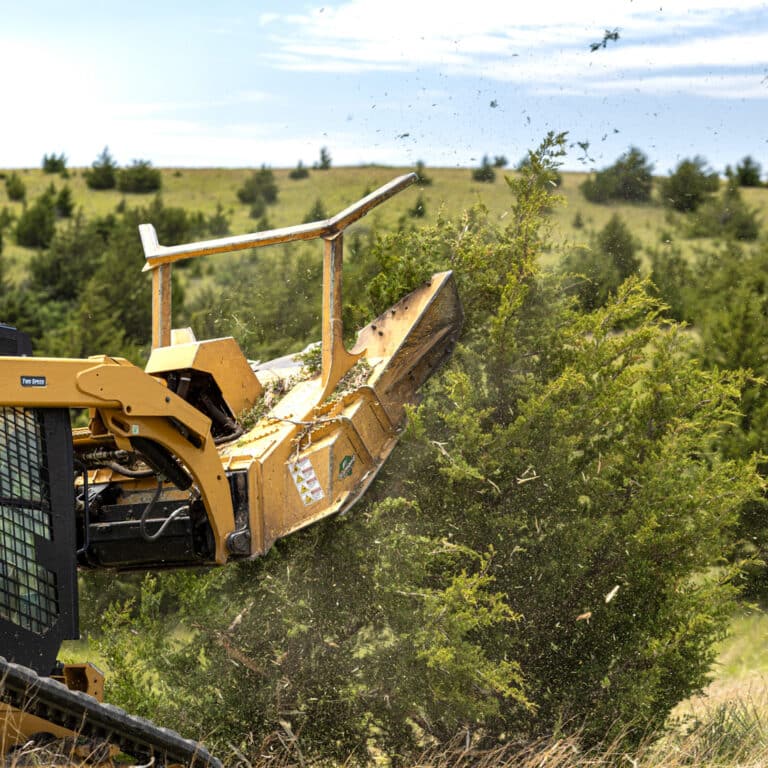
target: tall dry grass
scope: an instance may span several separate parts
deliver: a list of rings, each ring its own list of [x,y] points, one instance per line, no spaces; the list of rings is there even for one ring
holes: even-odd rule
[[[610,743],[585,748],[578,734],[538,739],[527,743],[509,743],[489,748],[476,746],[462,734],[451,743],[433,747],[412,758],[394,760],[380,755],[372,762],[380,768],[396,765],[405,768],[766,768],[768,764],[768,699],[763,695],[758,699],[749,697],[711,703],[701,699],[690,710],[672,719],[667,729],[660,733],[649,734],[638,746],[627,748],[627,740],[620,737]],[[234,768],[317,768],[336,764],[312,760],[302,751],[300,739],[292,734],[276,731],[258,745],[251,743],[238,748],[232,747],[229,754],[221,755],[225,765]],[[343,763],[343,768],[352,768],[361,764],[360,755],[352,755]]]

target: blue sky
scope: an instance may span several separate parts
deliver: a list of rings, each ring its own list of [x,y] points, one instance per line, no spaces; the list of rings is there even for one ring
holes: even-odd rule
[[[573,145],[564,166],[571,170],[605,166],[633,144],[645,151],[661,175],[683,158],[701,153],[718,170],[750,153],[768,170],[768,3],[754,0],[660,0],[538,1],[330,0],[326,2],[165,1],[0,0],[0,77],[2,81],[0,167],[38,167],[44,153],[65,153],[71,166],[89,165],[106,144],[119,164],[145,158],[157,166],[293,166],[300,160],[311,166],[326,145],[336,166],[371,162],[393,165],[472,166],[484,155],[506,155],[514,164],[550,130],[567,131]],[[620,38],[593,52],[589,46],[616,28]],[[586,153],[576,142],[590,142]]]

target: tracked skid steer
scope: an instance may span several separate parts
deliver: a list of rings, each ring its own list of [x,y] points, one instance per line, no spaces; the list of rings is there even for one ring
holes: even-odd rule
[[[144,370],[123,359],[101,355],[83,359],[34,358],[28,338],[19,329],[0,327],[0,757],[23,765],[23,753],[51,740],[64,745],[77,765],[108,764],[118,752],[144,764],[216,766],[221,763],[200,744],[102,702],[103,675],[91,665],[61,665],[55,662],[62,640],[78,637],[77,568],[149,569],[220,565],[265,554],[276,540],[332,514],[346,511],[365,492],[398,440],[408,404],[416,402],[420,386],[450,355],[462,325],[462,309],[451,272],[437,274],[359,331],[353,348],[345,348],[342,320],[343,241],[345,228],[416,180],[413,174],[399,177],[328,220],[286,228],[183,245],[161,246],[151,223],[139,227],[153,290],[152,352]],[[322,339],[303,354],[262,363],[248,361],[233,338],[197,341],[189,329],[171,330],[171,269],[176,261],[312,238],[323,240]],[[89,426],[70,430],[69,409],[89,409]]]

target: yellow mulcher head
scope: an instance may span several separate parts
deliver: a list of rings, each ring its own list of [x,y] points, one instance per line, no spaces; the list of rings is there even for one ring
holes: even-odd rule
[[[234,392],[227,408],[234,416],[255,405],[261,418],[245,432],[219,446],[219,454],[228,476],[237,476],[248,498],[248,520],[240,522],[238,531],[226,534],[238,544],[237,554],[262,555],[276,539],[326,516],[346,509],[363,493],[394,446],[403,422],[406,404],[416,402],[418,388],[451,353],[462,325],[463,313],[451,272],[438,273],[359,332],[356,345],[349,352],[343,344],[342,297],[343,230],[370,210],[416,180],[414,173],[394,180],[328,221],[262,233],[170,248],[159,246],[148,224],[141,227],[148,267],[154,269],[156,345],[146,369],[149,374],[166,376],[185,367],[193,367],[192,358],[200,358],[207,345],[215,345],[219,357],[218,370],[209,369],[226,401],[225,389]],[[312,237],[324,239],[322,342],[315,350],[319,365],[313,374],[300,356],[289,356],[254,367],[252,378],[245,371],[245,360],[231,339],[173,345],[163,317],[170,317],[170,308],[164,307],[161,298],[169,299],[170,276],[161,274],[173,260]]]

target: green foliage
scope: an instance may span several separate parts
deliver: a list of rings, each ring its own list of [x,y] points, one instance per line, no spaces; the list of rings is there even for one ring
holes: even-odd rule
[[[503,168],[507,166],[509,162],[505,155],[494,155],[493,166],[499,169]]]
[[[717,173],[707,168],[706,161],[703,157],[697,156],[692,159],[685,159],[679,162],[674,172],[661,182],[660,195],[663,204],[677,211],[685,213],[694,211],[719,188],[719,181]]]
[[[627,225],[618,214],[614,214],[597,236],[597,247],[610,259],[617,269],[619,278],[622,282],[630,276],[639,272],[640,262],[636,255],[637,245]]]
[[[429,463],[413,456],[416,500],[438,511],[446,530],[455,530],[452,540],[477,549],[492,542],[496,550],[492,571],[498,587],[526,619],[525,624],[496,641],[519,663],[538,711],[527,727],[538,733],[572,718],[599,736],[637,721],[660,724],[673,704],[701,683],[712,657],[708,644],[724,630],[730,586],[720,581],[693,579],[700,568],[725,550],[727,525],[733,523],[737,506],[725,500],[715,513],[712,496],[730,492],[735,465],[718,457],[712,444],[735,417],[741,377],[706,373],[689,357],[687,336],[671,325],[666,331],[657,323],[658,309],[637,283],[630,283],[604,309],[581,317],[571,315],[548,288],[529,289],[517,315],[516,331],[465,355],[421,410],[414,430],[440,446]],[[740,469],[740,499],[749,498],[758,487],[752,470]]]
[[[413,206],[407,211],[408,215],[412,218],[423,218],[426,214],[426,206],[423,195],[419,194],[416,201]]]
[[[33,291],[43,297],[46,302],[73,302],[79,297],[88,277],[98,262],[105,243],[104,239],[94,226],[88,224],[82,215],[77,215],[68,225],[59,229],[52,240],[48,249],[36,253],[30,260],[29,269],[30,273],[29,286]]]
[[[704,365],[716,370],[743,368],[753,373],[743,386],[741,398],[742,417],[722,442],[721,449],[725,456],[745,457],[755,454],[763,454],[768,443],[768,401],[764,383],[768,375],[766,336],[768,332],[768,312],[766,275],[768,271],[768,248],[764,245],[747,251],[731,239],[715,249],[711,248],[701,251],[693,267],[687,267],[676,281],[679,311],[696,326],[700,344],[697,351]],[[747,566],[747,588],[754,595],[765,596],[768,580],[768,527],[766,523],[766,500],[762,498],[742,505],[733,558],[751,559]],[[765,475],[766,469],[765,460],[761,459],[760,471]]]
[[[54,153],[49,154],[51,155],[45,154],[42,161],[42,169],[45,174],[60,174],[64,177],[67,173],[67,166],[66,168],[67,159],[63,152],[59,156]]]
[[[417,184],[421,187],[431,186],[433,183],[433,179],[427,175],[425,165],[423,161],[419,160],[416,164],[415,171],[418,177]]]
[[[54,197],[49,189],[21,213],[16,225],[16,240],[19,245],[32,248],[46,248],[50,243],[54,235],[56,214]]]
[[[551,190],[559,187],[562,183],[562,175],[557,168],[550,168],[540,173],[537,180],[545,189]],[[521,172],[529,168],[532,162],[532,155],[535,161],[535,152],[530,152],[517,164],[516,171]]]
[[[162,185],[162,178],[160,170],[152,167],[151,162],[146,160],[134,160],[129,167],[121,169],[118,173],[117,186],[120,191],[126,193],[135,193],[140,194],[160,191]]]
[[[636,255],[637,245],[626,224],[618,214],[614,214],[604,227],[593,239],[591,246],[580,245],[572,248],[562,261],[561,269],[566,275],[570,275],[570,287],[582,308],[588,310],[593,310],[605,304],[611,294],[615,294],[622,282],[639,271],[640,261]]]
[[[688,234],[693,237],[728,237],[743,241],[755,241],[759,234],[759,224],[757,218],[757,211],[748,207],[743,200],[736,179],[731,176],[719,196],[706,199],[700,206],[688,224]]]
[[[6,193],[9,200],[17,202],[24,201],[26,197],[26,186],[18,173],[13,172],[5,178],[5,183]]]
[[[473,170],[472,173],[472,179],[477,182],[492,183],[495,181],[496,174],[493,166],[487,155],[484,155],[480,167]]]
[[[199,239],[208,235],[208,220],[203,214],[165,205],[157,196],[147,205],[137,209],[125,207],[122,213],[89,220],[80,212],[71,219],[48,231],[51,235],[47,248],[33,255],[29,262],[29,275],[16,289],[0,297],[0,316],[31,334],[37,352],[51,356],[81,357],[101,353],[119,354],[138,362],[146,352],[151,330],[151,284],[147,274],[142,274],[144,258],[138,234],[138,223],[153,222],[161,242],[176,243]],[[54,221],[55,190],[50,189],[28,211],[43,211],[47,225]],[[174,280],[174,321],[177,325],[184,305],[184,292],[176,274]],[[31,227],[35,220],[20,216],[19,223]]]
[[[303,218],[303,223],[309,223],[326,220],[329,216],[328,212],[321,198],[316,198],[316,199],[312,206]]]
[[[300,180],[309,177],[309,169],[304,166],[301,160],[299,160],[296,168],[292,169],[289,174],[289,178],[293,180]]]
[[[90,189],[97,190],[101,190],[114,189],[117,184],[117,174],[118,168],[117,164],[109,152],[108,147],[104,147],[101,153],[93,163],[90,169],[86,169],[83,174],[87,185]]]
[[[759,163],[755,161],[752,157],[748,155],[743,158],[741,162],[736,165],[735,176],[737,182],[739,186],[748,187],[757,187],[761,186],[761,167]]]
[[[332,160],[331,156],[327,147],[322,147],[320,150],[319,161],[315,164],[314,168],[317,170],[326,170],[330,169],[332,164]]]
[[[255,172],[246,180],[241,188],[237,192],[238,199],[243,203],[254,205],[261,201],[264,206],[273,204],[277,201],[278,195],[278,187],[272,170],[263,165],[260,170]],[[252,218],[257,218],[251,211]]]
[[[322,260],[313,245],[297,244],[277,253],[263,249],[252,253],[232,264],[231,268],[216,273],[214,282],[190,299],[185,309],[184,324],[192,326],[198,338],[213,338],[233,335],[250,359],[268,359],[300,350],[308,343],[320,339],[320,288],[322,272]],[[354,268],[345,266],[345,279],[354,277]]]
[[[62,218],[70,218],[74,211],[74,201],[72,197],[72,191],[69,185],[65,184],[58,193],[55,198],[55,204],[54,204],[56,215]]]
[[[215,213],[208,217],[207,228],[211,235],[218,237],[230,234],[230,229],[229,220],[220,202],[217,202],[216,210]]]
[[[635,147],[631,147],[628,151],[619,157],[613,165],[600,171],[582,183],[581,190],[585,198],[591,202],[604,203],[614,200],[633,202],[646,202],[651,199],[653,166],[649,162],[647,157],[642,151]]]
[[[688,322],[692,321],[691,294],[695,289],[695,273],[689,262],[682,253],[680,247],[670,242],[662,246],[649,251],[651,269],[650,279],[656,289],[657,294],[666,306],[665,314],[674,319],[681,322]]]

